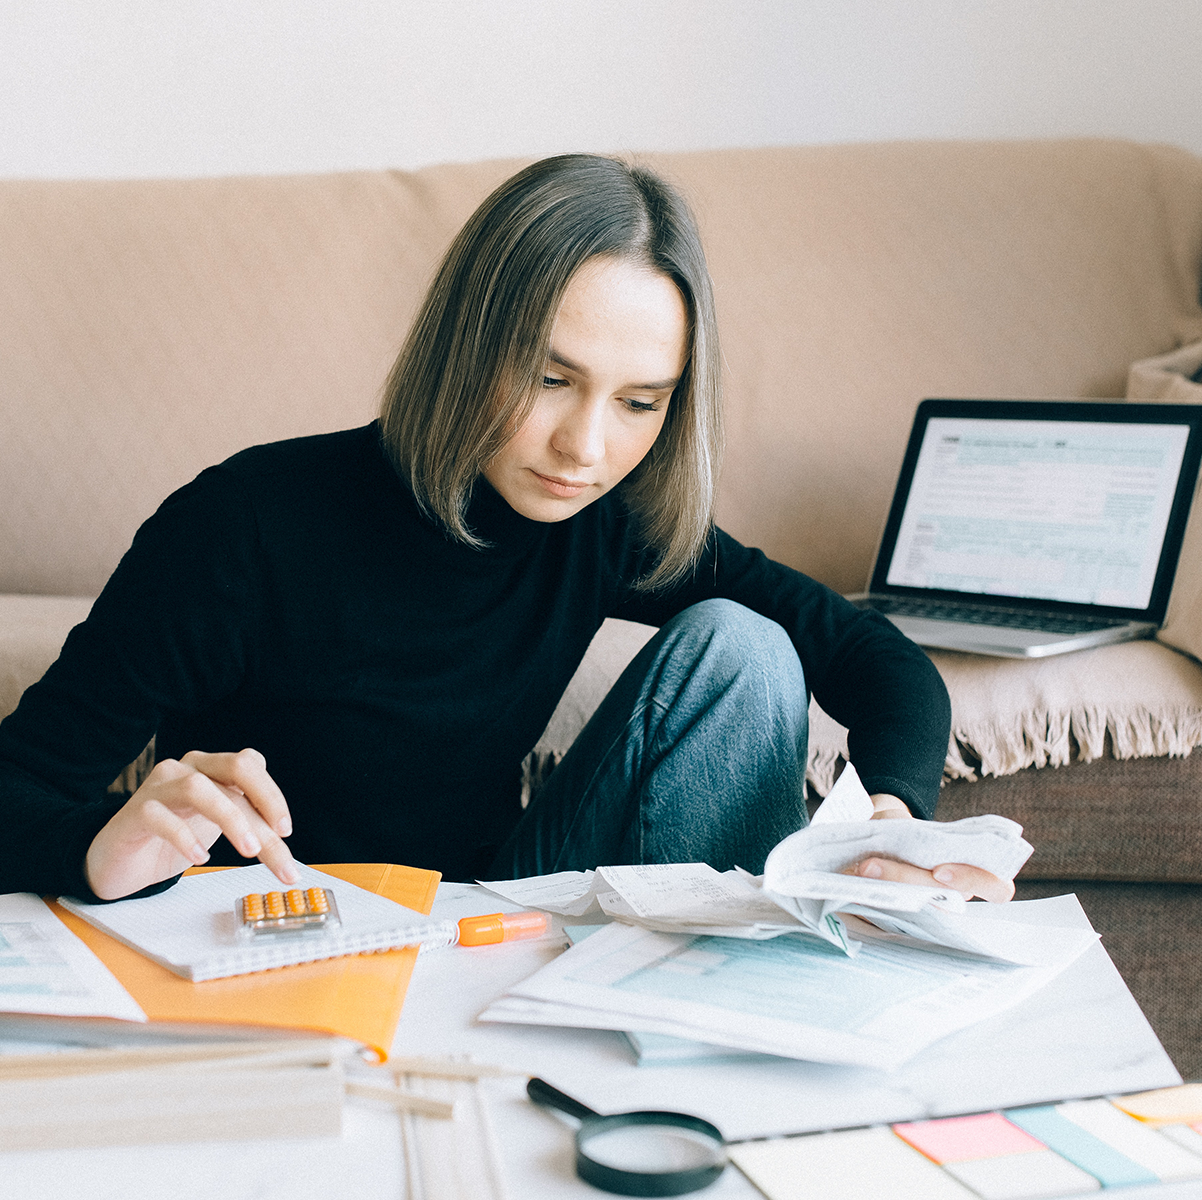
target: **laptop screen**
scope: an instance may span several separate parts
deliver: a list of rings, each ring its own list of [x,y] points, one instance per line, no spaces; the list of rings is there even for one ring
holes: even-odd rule
[[[927,401],[920,407],[872,586],[873,590],[970,595],[1144,613],[1151,608],[1160,583],[1165,603],[1197,469],[1200,407],[1188,406],[1046,402]],[[1167,585],[1161,578],[1165,548],[1170,549]]]

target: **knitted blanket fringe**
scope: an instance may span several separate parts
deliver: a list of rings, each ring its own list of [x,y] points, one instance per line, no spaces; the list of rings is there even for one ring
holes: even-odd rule
[[[945,778],[974,780],[981,776],[1008,775],[1029,767],[1064,766],[1073,761],[1093,762],[1107,753],[1107,738],[1111,756],[1119,760],[1140,757],[1184,757],[1202,743],[1202,710],[1162,710],[1158,712],[1137,708],[1122,712],[1098,706],[1079,706],[1067,712],[1037,711],[1025,713],[1007,727],[992,722],[971,729],[953,728],[945,769]]]
[[[1098,706],[1080,706],[1068,712],[1031,711],[1006,724],[995,722],[953,727],[944,768],[944,779],[976,780],[983,776],[1005,776],[1030,767],[1063,766],[1075,761],[1092,762],[1109,754],[1116,759],[1143,757],[1185,757],[1202,744],[1202,710],[1166,710],[1154,713],[1142,708],[1121,712]],[[845,759],[843,749],[829,742],[811,747],[806,780],[822,796],[832,787]]]

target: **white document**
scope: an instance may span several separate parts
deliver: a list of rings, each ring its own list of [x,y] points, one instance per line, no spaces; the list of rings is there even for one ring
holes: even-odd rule
[[[53,914],[39,896],[23,893],[0,895],[0,1011],[69,1016],[98,1016],[145,1022],[146,1014],[98,957]]]
[[[592,934],[485,1009],[479,1020],[662,1033],[746,1050],[816,1061],[893,1069],[937,1039],[1013,1006],[1055,977],[1069,960],[1047,967],[1023,967],[926,947],[868,940],[853,959],[821,940],[803,932],[764,941],[654,932],[616,922]]]
[[[974,924],[966,917],[967,907],[959,893],[844,875],[842,869],[873,854],[908,862],[928,870],[947,862],[972,864],[1010,881],[1033,851],[1017,823],[993,814],[946,823],[900,819],[875,821],[856,818],[858,813],[871,812],[871,802],[850,763],[817,813],[813,824],[787,837],[769,853],[762,882],[763,890],[820,936],[853,950],[856,944],[838,913],[856,914],[882,931],[953,949],[1028,966],[1051,966],[1073,958],[1097,937],[1090,930],[1042,928],[1037,931],[1005,921]],[[836,802],[831,812],[824,812],[831,801]]]
[[[810,827],[831,824],[870,821],[874,812],[873,803],[854,768],[848,763],[810,820]]]
[[[591,910],[599,911],[595,901],[594,870],[582,871],[567,871],[515,880],[487,882],[479,881],[480,886],[523,907],[535,908],[578,918]]]
[[[196,982],[347,955],[417,944],[448,945],[458,933],[453,922],[437,921],[347,882],[297,863],[300,888],[323,887],[334,891],[342,926],[315,934],[273,935],[247,940],[241,937],[234,905],[243,895],[280,890],[280,882],[264,864],[257,865],[184,877],[170,889],[155,895],[103,904],[85,904],[65,898],[59,903],[90,923],[181,976]]]
[[[779,887],[800,872],[837,872],[852,863],[874,855],[895,858],[929,870],[944,863],[962,863],[977,866],[1005,880],[1013,879],[1034,850],[1022,837],[1022,827],[1005,817],[989,815],[948,822],[899,819],[871,820],[874,807],[854,767],[849,762],[808,825],[783,840],[770,854],[767,862],[775,864],[772,886],[789,894],[797,894]],[[892,888],[913,886],[890,884]]]
[[[537,907],[577,919],[606,916],[657,930],[712,933],[721,932],[724,936],[762,938],[800,929],[800,922],[764,893],[758,879],[740,871],[720,872],[704,863],[603,867],[596,871],[559,873],[551,876],[481,883],[482,887],[511,902],[528,907]],[[544,880],[556,882],[544,888]]]
[[[1021,836],[1021,827],[1009,819],[995,815],[984,815],[948,822],[896,819],[814,825],[805,827],[785,839],[770,852],[764,874],[773,876],[776,884],[786,883],[790,873],[805,871],[837,872],[851,863],[878,854],[930,870],[943,863],[961,863],[978,866],[1003,879],[1012,879],[1029,857],[1033,848]],[[779,864],[774,870],[767,864]]]
[[[1091,930],[1015,927],[1009,922],[974,923],[965,917],[968,905],[954,889],[872,880],[842,873],[846,867],[874,854],[899,859],[929,869],[947,861],[974,865],[1011,880],[1032,852],[1018,824],[1000,816],[985,816],[945,823],[901,819],[872,821],[873,805],[852,765],[847,766],[809,825],[786,838],[769,853],[762,879],[740,870],[720,872],[702,863],[603,867],[594,872],[567,872],[524,880],[489,882],[481,885],[514,903],[546,909],[576,918],[602,914],[652,930],[758,940],[803,930],[816,934],[848,954],[857,954],[860,944],[840,914],[855,914],[886,934],[1027,966],[1063,966],[1097,937]]]

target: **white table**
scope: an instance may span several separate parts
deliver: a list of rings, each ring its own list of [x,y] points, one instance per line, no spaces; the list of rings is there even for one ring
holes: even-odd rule
[[[601,1112],[649,1108],[684,1110],[715,1122],[729,1139],[929,1117],[1064,1098],[1130,1091],[1178,1083],[1180,1078],[1105,951],[1097,944],[1050,985],[1012,1011],[941,1040],[891,1075],[871,1070],[780,1060],[685,1066],[635,1066],[620,1036],[608,1032],[480,1024],[472,1019],[492,998],[558,953],[562,940],[546,944],[517,944],[427,955],[419,961],[395,1043],[396,1053],[469,1053],[476,1061],[503,1064],[541,1077]],[[492,1110],[514,1200],[599,1195],[573,1176],[571,1139],[562,1121],[525,1101],[522,1079],[498,1088]],[[438,908],[453,916],[482,911],[476,890],[449,884],[440,889]],[[736,1171],[729,1170],[707,1196],[760,1196]]]
[[[525,1074],[539,1074],[601,1112],[658,1107],[692,1112],[716,1122],[729,1139],[941,1115],[1055,1099],[1135,1090],[1178,1083],[1179,1077],[1101,945],[1090,950],[1058,979],[1014,1010],[934,1044],[894,1074],[782,1060],[691,1066],[635,1066],[620,1036],[609,1032],[477,1024],[473,1017],[507,986],[527,976],[560,951],[562,940],[437,951],[418,958],[393,1053],[464,1056],[523,1072],[488,1084],[489,1114],[502,1154],[510,1200],[564,1200],[601,1195],[573,1176],[571,1131],[564,1121],[524,1099]],[[27,1200],[142,1200],[170,1195],[175,1200],[326,1200],[346,1196],[361,1200],[404,1195],[397,1118],[348,1103],[342,1138],[190,1144],[13,1153],[0,1156],[0,1192]],[[443,885],[435,910],[454,916],[513,907],[463,885]],[[732,1167],[705,1197],[754,1197],[760,1194]],[[1197,1185],[1192,1188],[1129,1189],[1130,1196],[1183,1197],[1197,1193]]]

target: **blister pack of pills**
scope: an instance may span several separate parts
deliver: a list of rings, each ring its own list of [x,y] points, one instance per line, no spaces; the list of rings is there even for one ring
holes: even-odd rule
[[[241,897],[234,906],[241,936],[248,937],[273,934],[320,933],[341,924],[333,891],[320,887],[313,887],[306,889],[295,888],[282,892],[256,893]]]

